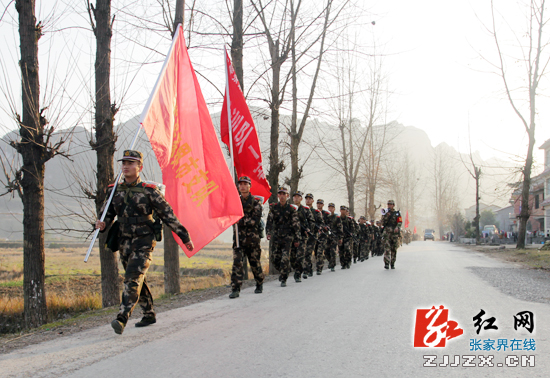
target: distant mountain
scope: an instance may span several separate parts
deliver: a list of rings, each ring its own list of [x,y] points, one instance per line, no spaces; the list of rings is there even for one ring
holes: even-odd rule
[[[46,185],[45,200],[47,229],[55,229],[48,232],[48,238],[57,238],[60,231],[69,228],[84,230],[91,229],[85,221],[94,219],[94,203],[83,196],[80,186],[95,189],[96,154],[89,147],[90,132],[81,127],[57,133],[57,137],[71,135],[64,148],[69,151],[71,161],[59,155],[46,164]],[[334,126],[311,118],[307,124],[303,142],[300,148],[300,158],[304,174],[299,188],[304,192],[312,192],[316,199],[323,198],[326,203],[347,204],[347,194],[342,171],[333,159],[341,145],[339,129]],[[417,206],[428,218],[433,216],[433,206],[430,176],[434,148],[427,133],[419,128],[391,122],[386,146],[389,158],[399,161],[405,156],[416,166],[423,185],[423,192]],[[505,169],[506,163],[496,159],[491,159],[484,163],[477,152],[473,160],[483,165],[482,196],[485,203],[506,206],[508,198],[502,192],[509,175]],[[0,201],[0,238],[22,239],[22,205],[19,197],[1,196]],[[452,148],[447,146],[453,156],[454,169],[459,176],[459,190],[462,207],[467,207],[475,202],[475,187],[460,158],[460,154]],[[262,108],[251,108],[258,132],[265,168],[269,168],[270,111]],[[143,152],[145,156],[143,175],[146,180],[161,182],[162,176],[146,135],[141,131],[134,148]],[[137,116],[117,126],[116,159],[121,155],[121,151],[128,148],[139,126],[139,117]],[[281,119],[279,153],[284,159],[286,168],[281,175],[280,183],[290,176],[289,145],[289,134],[290,116],[282,114]],[[17,162],[18,156],[5,142],[0,146],[8,159]],[[365,193],[358,191],[356,203],[357,213],[363,213]],[[388,188],[381,187],[377,195],[377,202],[384,203],[388,198]],[[18,138],[14,131],[1,137],[6,142]],[[214,113],[212,119],[215,127],[219,130],[220,113]],[[71,237],[82,239],[85,235],[81,233],[70,233]],[[462,156],[462,160],[469,162],[469,156]],[[228,232],[221,239],[229,240]],[[227,148],[221,145],[227,156]]]

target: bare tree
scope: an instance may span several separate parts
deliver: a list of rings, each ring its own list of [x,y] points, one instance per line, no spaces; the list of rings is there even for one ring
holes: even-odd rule
[[[514,33],[515,41],[514,46],[518,45],[521,50],[521,58],[516,57],[509,53],[504,52],[500,36],[497,30],[495,8],[492,0],[491,3],[492,25],[491,31],[498,54],[498,61],[494,66],[502,79],[506,95],[513,110],[518,117],[528,136],[528,147],[522,172],[523,176],[521,199],[523,205],[519,217],[520,221],[517,248],[524,248],[526,235],[527,223],[530,216],[529,205],[529,196],[531,184],[531,176],[533,161],[533,152],[535,141],[535,132],[537,112],[536,103],[539,85],[546,72],[550,58],[542,56],[548,44],[545,39],[544,29],[548,21],[545,17],[545,8],[546,0],[529,0],[528,9],[527,29],[521,36]],[[512,73],[508,68],[512,65],[517,63],[519,59],[524,63],[525,70],[524,77],[525,83],[523,87],[527,96],[523,99],[515,96],[518,91],[514,89],[517,85],[513,82]],[[505,24],[509,25],[508,19]]]
[[[473,225],[475,228],[475,232],[476,244],[480,244],[480,225],[479,223],[480,219],[479,202],[481,198],[480,195],[480,190],[481,170],[481,166],[477,165],[474,161],[472,152],[471,148],[470,131],[468,127],[469,139],[469,158],[471,166],[465,163],[460,153],[460,158],[462,163],[470,175],[475,181],[476,193],[475,192],[476,197],[475,201],[476,205],[476,214],[473,220]]]
[[[97,168],[96,175],[97,181],[95,197],[95,203],[98,216],[105,201],[108,185],[114,181],[114,162],[115,144],[117,139],[113,125],[115,116],[118,110],[117,104],[111,103],[110,85],[111,63],[111,47],[112,27],[115,17],[111,17],[111,0],[96,0],[96,7],[88,1],[87,7],[93,32],[96,38],[95,87],[95,140],[90,140],[90,145],[97,154]],[[99,244],[101,271],[102,303],[103,307],[109,307],[120,303],[120,287],[118,270],[117,255],[106,247],[106,241],[107,233],[100,233],[99,238]]]
[[[445,228],[448,224],[449,216],[458,208],[457,185],[457,176],[454,170],[453,160],[450,149],[447,145],[441,144],[434,148],[431,171],[432,179],[432,192],[434,207],[438,224],[440,239],[443,236]]]
[[[36,327],[47,322],[47,309],[45,291],[44,216],[44,181],[45,163],[55,156],[63,153],[59,150],[65,141],[64,137],[53,143],[52,138],[55,128],[49,124],[45,114],[46,108],[40,109],[40,94],[38,52],[38,41],[43,34],[41,22],[36,23],[35,0],[17,0],[15,4],[19,15],[20,59],[22,94],[22,117],[16,114],[19,130],[19,139],[10,143],[22,157],[22,166],[15,175],[22,199],[23,205],[23,226],[25,243],[23,248],[24,268],[24,315],[26,327]]]

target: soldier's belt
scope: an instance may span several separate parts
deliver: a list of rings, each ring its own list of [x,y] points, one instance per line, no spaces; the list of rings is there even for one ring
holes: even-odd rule
[[[122,224],[135,224],[144,223],[149,221],[153,221],[153,216],[151,215],[146,215],[148,216],[134,217],[118,217],[118,221]]]

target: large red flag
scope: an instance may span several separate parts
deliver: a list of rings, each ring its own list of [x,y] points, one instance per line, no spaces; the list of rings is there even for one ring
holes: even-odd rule
[[[183,31],[180,25],[174,36],[172,44],[157,82],[141,117],[141,123],[148,136],[162,171],[163,182],[166,186],[166,198],[173,208],[176,215],[188,230],[195,246],[192,252],[188,251],[179,238],[174,237],[189,258],[243,216],[243,212],[240,199],[226,163],[186,48]]]
[[[410,223],[409,222],[409,218],[408,209],[406,212],[406,215],[404,227],[407,228],[408,228]]]
[[[252,180],[251,193],[263,197],[265,203],[271,195],[271,188],[266,179],[263,167],[262,158],[258,135],[251,115],[244,96],[241,90],[238,79],[234,70],[227,52],[226,53],[226,62],[227,82],[220,122],[221,139],[229,148],[229,129],[228,125],[230,120],[232,126],[233,152],[233,158],[238,177],[247,176]],[[228,120],[228,94],[231,111],[230,118]]]

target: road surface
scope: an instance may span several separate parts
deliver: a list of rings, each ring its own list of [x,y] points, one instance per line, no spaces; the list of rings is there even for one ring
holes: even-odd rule
[[[231,377],[440,377],[517,376],[547,377],[550,370],[550,301],[525,301],[503,293],[516,280],[507,280],[507,271],[518,271],[513,266],[447,243],[418,241],[399,249],[395,270],[384,270],[382,257],[374,257],[347,270],[326,271],[298,284],[289,279],[287,288],[281,288],[277,281],[265,283],[263,295],[253,294],[253,287],[242,291],[240,298],[231,300],[226,296],[159,314],[157,324],[144,328],[134,328],[141,312],[137,309],[122,336],[116,335],[108,325],[25,348],[0,357],[0,377]],[[413,338],[416,309],[427,309],[443,304],[449,311],[449,319],[456,321],[465,334],[448,341],[445,348],[413,348]],[[512,339],[535,341],[536,351],[470,351],[471,339],[487,340]],[[535,329],[532,334],[522,328],[514,330],[514,315],[522,311],[531,311],[535,316]],[[495,317],[498,330],[481,330],[478,336],[473,319],[482,309],[486,312],[483,318]],[[455,356],[460,356],[460,366],[425,367],[425,355],[438,356],[434,364],[443,364],[445,354],[453,363]],[[478,356],[493,355],[492,366],[465,367],[469,355],[475,356],[474,365],[483,363]],[[499,288],[482,276],[479,272],[500,272],[503,278]],[[521,367],[521,356],[529,356]]]

